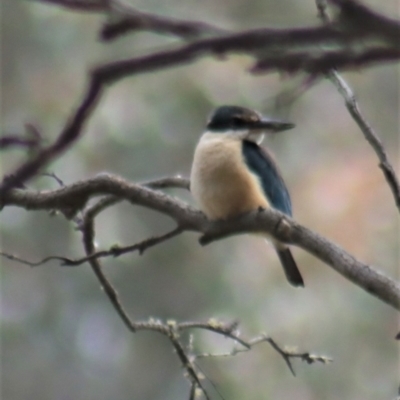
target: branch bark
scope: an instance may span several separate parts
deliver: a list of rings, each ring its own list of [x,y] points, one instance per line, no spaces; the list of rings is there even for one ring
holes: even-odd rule
[[[270,234],[280,241],[295,245],[314,255],[345,277],[371,294],[400,311],[400,285],[371,266],[361,262],[340,247],[281,213],[274,210],[266,210],[254,212],[231,220],[214,222],[208,221],[202,213],[176,198],[143,185],[131,183],[117,176],[109,174],[101,174],[91,179],[53,190],[38,192],[29,190],[13,189],[4,196],[2,206],[16,206],[28,209],[45,210],[74,211],[72,215],[83,209],[90,198],[98,196],[111,195],[130,202],[134,204],[143,206],[171,217],[182,231],[194,231],[202,234],[200,241],[203,246],[213,241],[233,235],[251,232],[265,232]],[[94,250],[89,250],[86,255],[90,256]],[[184,186],[188,185],[187,181]]]

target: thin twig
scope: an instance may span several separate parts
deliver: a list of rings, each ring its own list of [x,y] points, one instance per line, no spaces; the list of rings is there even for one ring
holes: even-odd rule
[[[189,400],[195,400],[196,398],[196,392],[198,387],[196,383],[194,381],[191,386],[189,396]]]
[[[62,179],[57,176],[54,172],[44,172],[46,173],[42,173],[41,176],[44,176],[52,178],[57,182],[60,187],[66,186]]]
[[[309,364],[316,362],[321,362],[325,364],[333,360],[324,356],[314,356],[307,352],[299,353],[293,350],[290,351],[282,349],[271,337],[264,339],[282,356],[291,372],[295,377],[295,372],[291,362],[291,358],[299,358],[304,361],[305,361]]]
[[[40,266],[45,264],[50,261],[57,260],[55,261],[67,262],[70,260],[69,259],[65,257],[57,256],[49,256],[35,262],[24,259],[16,255],[1,251],[0,250],[0,255],[5,258],[10,260],[19,262],[19,263],[33,267]]]
[[[205,388],[204,387],[200,377],[185,350],[179,340],[179,333],[175,330],[173,326],[169,326],[169,332],[168,336],[171,342],[175,349],[176,353],[181,361],[182,365],[186,371],[193,387],[193,383],[194,384],[201,389],[206,399],[211,400]]]
[[[319,356],[311,354],[308,352],[298,352],[293,349],[285,349],[279,346],[274,339],[264,334],[261,335],[247,341],[246,343],[246,347],[240,347],[242,348],[234,347],[230,352],[220,353],[203,353],[195,355],[195,359],[207,358],[231,357],[240,353],[249,351],[255,346],[265,342],[268,342],[271,346],[284,360],[286,364],[291,372],[293,376],[295,376],[295,372],[292,364],[290,359],[297,358],[310,364],[317,362],[326,363],[332,362],[331,358],[324,356]]]
[[[328,24],[331,22],[327,12],[327,4],[326,0],[316,0],[316,5],[318,12],[318,16],[321,20],[323,23]]]
[[[25,130],[26,132],[24,136],[17,134],[7,134],[1,137],[0,138],[0,150],[8,150],[9,148],[16,147],[32,150],[38,149],[42,144],[44,140],[38,128],[32,123],[25,123]]]
[[[96,259],[107,257],[117,257],[127,253],[138,251],[140,255],[149,248],[159,244],[176,236],[182,233],[182,229],[179,227],[177,227],[172,230],[162,235],[152,237],[144,240],[138,243],[128,246],[121,246],[116,245],[112,246],[109,250],[104,250],[98,251],[93,253],[88,256],[76,259],[63,258],[61,265],[66,266],[78,266],[82,264],[90,261]]]
[[[100,33],[100,38],[105,41],[115,40],[124,34],[141,31],[147,31],[159,34],[166,34],[176,36],[185,40],[189,40],[201,37],[201,36],[223,34],[229,33],[228,31],[204,22],[179,20],[175,18],[166,17],[144,12],[137,9],[128,4],[115,0],[110,0],[111,6],[113,11],[118,17],[114,15],[108,22],[104,24]]]
[[[382,170],[388,184],[391,190],[397,207],[400,213],[400,184],[395,172],[389,160],[385,149],[380,139],[372,127],[368,123],[362,114],[353,92],[347,83],[337,71],[331,70],[327,75],[329,79],[337,89],[344,99],[347,108],[350,114],[361,130],[364,136],[375,152],[379,160],[379,166]]]
[[[34,148],[38,146],[38,141],[35,139],[28,139],[17,135],[13,135],[9,134],[11,135],[7,135],[0,137],[0,150],[8,150],[13,147],[26,149],[27,148]]]
[[[177,324],[177,330],[198,329],[202,329],[207,330],[218,333],[230,338],[235,341],[242,345],[243,347],[247,348],[249,347],[247,343],[235,333],[238,325],[238,321],[233,321],[232,323],[227,325],[213,319],[210,319],[207,323],[201,322],[185,322]]]
[[[97,259],[91,259],[89,262],[94,273],[114,308],[124,323],[130,331],[135,332],[135,325],[124,308],[121,302],[117,291],[116,290],[103,273],[100,263]],[[94,253],[95,249],[94,241],[95,237],[94,218],[90,214],[84,213],[83,217],[83,221],[81,229],[83,242],[85,251],[88,256]]]
[[[268,109],[272,109],[275,114],[281,112],[282,109],[289,110],[289,108],[293,106],[296,101],[309,90],[310,90],[312,86],[317,84],[321,79],[320,75],[305,74],[305,76],[301,76],[301,81],[295,83],[288,87],[282,90],[278,93],[272,96],[265,101],[269,104],[271,104]]]
[[[345,100],[346,107],[350,114],[361,130],[364,136],[375,152],[380,162],[379,166],[382,170],[386,180],[392,192],[397,207],[400,212],[400,184],[393,167],[389,161],[386,151],[379,137],[363,116],[360,110],[354,94],[351,88],[339,73],[333,68],[328,71],[326,76],[333,84]],[[397,21],[394,26],[387,18],[378,15],[357,2],[350,1],[345,5],[342,0],[329,0],[334,3],[346,7],[350,7],[349,13],[358,15],[357,18],[361,17],[357,14],[367,14],[367,19],[379,21],[378,26],[385,25],[390,27],[392,34],[394,29],[398,33],[397,38],[398,45],[400,34],[400,25]],[[325,0],[316,0],[318,15],[322,21],[326,24],[330,23]]]

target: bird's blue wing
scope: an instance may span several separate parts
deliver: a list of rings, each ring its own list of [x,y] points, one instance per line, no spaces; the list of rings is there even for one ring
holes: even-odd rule
[[[260,180],[263,189],[272,207],[290,216],[292,215],[292,209],[290,195],[275,163],[269,154],[255,143],[250,141],[243,141],[242,152],[244,159],[249,168]]]

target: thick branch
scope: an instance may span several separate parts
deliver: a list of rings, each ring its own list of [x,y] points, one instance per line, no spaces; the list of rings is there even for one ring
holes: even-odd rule
[[[400,310],[400,285],[377,270],[368,265],[356,260],[353,256],[337,245],[329,241],[318,234],[301,225],[279,212],[270,210],[266,210],[258,213],[254,212],[244,216],[237,220],[220,222],[215,224],[210,224],[206,234],[201,239],[201,244],[207,244],[215,240],[224,238],[229,235],[247,232],[256,232],[261,231],[268,232],[281,241],[295,245],[307,251],[326,263],[342,275],[365,290],[387,303]]]
[[[147,30],[155,33],[176,35],[185,39],[207,34],[229,33],[227,31],[215,26],[200,21],[188,21],[165,17],[141,11],[133,7],[129,3],[119,0],[30,0],[54,5],[80,12],[100,12],[109,14],[115,18],[115,13],[121,20],[109,22],[103,29],[102,36],[105,40],[112,39],[131,31]],[[367,27],[371,34],[394,46],[399,46],[400,28],[400,22],[378,13],[359,2],[354,0],[326,0],[333,5],[339,8],[340,14],[338,24],[348,31],[364,34]],[[317,4],[320,11],[322,6]]]
[[[257,61],[250,71],[254,73],[263,73],[277,69],[292,73],[298,72],[303,70],[312,74],[320,74],[333,68],[338,69],[349,69],[370,66],[384,62],[388,63],[400,61],[400,49],[377,46],[372,47],[360,50],[351,49],[329,50],[323,50],[311,52],[294,52],[290,54],[285,53],[276,55],[270,55]]]
[[[395,282],[370,266],[359,261],[340,247],[299,224],[281,213],[273,210],[267,210],[260,212],[254,212],[234,220],[215,222],[208,221],[201,212],[197,211],[180,200],[161,192],[136,184],[132,184],[121,178],[107,174],[103,174],[94,178],[76,183],[59,189],[40,192],[16,189],[11,190],[3,199],[3,206],[15,205],[27,209],[57,209],[62,211],[64,208],[77,210],[83,207],[92,196],[112,195],[162,213],[171,217],[183,231],[197,231],[204,235],[201,241],[202,245],[227,236],[248,232],[268,232],[281,241],[293,244],[304,249],[329,265],[342,275],[368,292],[396,308],[400,310],[400,286]]]
[[[397,20],[389,18],[372,10],[358,1],[354,0],[328,0],[328,2],[334,4],[340,8],[341,13],[340,20],[347,29],[354,30],[364,31],[366,27],[375,33],[380,38],[394,46],[399,47],[400,45],[400,22]]]

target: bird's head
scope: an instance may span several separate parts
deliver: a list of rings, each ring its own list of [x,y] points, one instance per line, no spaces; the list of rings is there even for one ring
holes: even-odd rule
[[[214,110],[209,119],[207,125],[207,131],[212,133],[225,134],[240,140],[249,140],[258,143],[262,141],[264,133],[282,131],[294,128],[295,124],[288,122],[264,117],[258,112],[239,106],[223,105]]]

